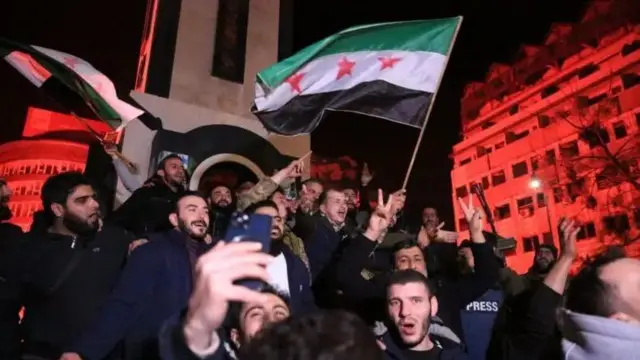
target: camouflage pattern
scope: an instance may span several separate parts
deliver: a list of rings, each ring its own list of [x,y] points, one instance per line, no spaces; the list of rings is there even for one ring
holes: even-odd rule
[[[294,254],[302,260],[310,274],[310,266],[309,262],[308,257],[305,250],[303,241],[300,237],[296,236],[290,228],[287,225],[284,232],[283,241],[290,249]]]
[[[261,180],[253,187],[247,192],[238,196],[237,205],[237,210],[243,211],[253,204],[267,199],[278,189],[279,185],[270,178],[267,177]]]

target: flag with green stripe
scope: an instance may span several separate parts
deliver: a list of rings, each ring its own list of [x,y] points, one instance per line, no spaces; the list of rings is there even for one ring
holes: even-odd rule
[[[78,96],[95,114],[98,118],[106,122],[115,129],[120,129],[130,121],[142,115],[143,111],[119,99],[114,85],[111,80],[87,62],[75,56],[58,51],[37,46],[21,44],[0,38],[0,56],[32,83],[36,86],[46,91],[50,97],[68,110],[74,111],[74,101],[79,100],[68,95],[72,92]]]
[[[326,111],[340,111],[360,113],[420,128],[424,124],[425,116],[442,77],[462,18],[452,18],[375,24],[353,27],[330,36],[311,45],[290,57],[257,73],[255,101],[252,110],[269,131],[285,135],[293,135],[311,132],[318,125]]]

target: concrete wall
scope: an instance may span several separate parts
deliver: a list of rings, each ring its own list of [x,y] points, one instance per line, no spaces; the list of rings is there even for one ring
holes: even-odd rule
[[[132,97],[154,115],[162,120],[165,129],[180,132],[185,132],[204,125],[215,124],[231,124],[247,129],[269,140],[283,154],[295,157],[304,156],[310,149],[310,136],[285,137],[268,133],[250,111],[254,96],[255,73],[277,61],[278,47],[279,0],[251,0],[248,24],[244,84],[237,84],[210,76],[214,49],[218,0],[183,0],[182,2],[169,99],[133,91]],[[152,139],[155,134],[139,122],[133,122],[127,126],[123,144],[123,154],[140,167],[139,177],[142,182],[148,173]],[[121,202],[128,196],[128,192],[119,183],[117,198]]]

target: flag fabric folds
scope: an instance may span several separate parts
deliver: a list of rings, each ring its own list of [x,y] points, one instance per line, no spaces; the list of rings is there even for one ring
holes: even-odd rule
[[[0,38],[0,56],[32,83],[36,86],[46,91],[50,97],[68,110],[73,111],[74,106],[69,96],[70,91],[78,95],[81,99],[95,114],[99,119],[106,122],[115,129],[119,129],[123,127],[130,121],[142,115],[145,112],[119,99],[114,85],[111,80],[87,62],[75,56],[58,51],[37,46],[21,44]]]
[[[425,115],[442,78],[462,17],[440,19],[376,24],[354,27],[330,36],[311,45],[290,57],[263,70],[257,74],[255,99],[252,111],[269,131],[284,135],[294,135],[308,133],[317,127],[326,111],[344,111],[364,114],[420,128],[424,125]]]

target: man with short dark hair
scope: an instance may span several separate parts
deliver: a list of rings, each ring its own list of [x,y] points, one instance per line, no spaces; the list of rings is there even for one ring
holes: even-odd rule
[[[632,359],[640,341],[640,260],[626,257],[620,252],[609,252],[589,263],[572,279],[566,295],[566,308],[563,326],[563,348],[566,360],[624,359]]]
[[[224,184],[216,183],[211,186],[208,199],[210,206],[210,218],[211,234],[214,239],[219,239],[224,236],[228,226],[229,221],[233,212],[235,211],[236,205],[233,194],[230,187]]]
[[[171,212],[176,201],[186,189],[186,172],[181,158],[176,154],[171,154],[164,158],[158,166],[156,174],[159,180],[154,182],[150,185],[139,188],[118,208],[112,213],[108,220],[115,223],[131,232],[139,238],[144,238],[146,234],[168,230],[174,227],[168,222],[168,217]]]
[[[103,223],[96,194],[88,179],[79,173],[68,172],[50,177],[42,187],[42,201],[49,226],[41,231],[28,234],[13,257],[5,281],[0,282],[0,358],[10,360],[20,358],[17,350],[21,344],[23,357],[33,356],[45,359],[57,359],[63,351],[95,316],[117,282],[132,239],[124,230]],[[18,312],[21,306],[25,307],[24,316],[19,326]]]
[[[454,360],[467,358],[460,345],[443,337],[437,337],[430,333],[431,320],[438,312],[438,301],[430,284],[425,275],[414,270],[409,269],[396,271],[389,278],[386,297],[388,315],[391,321],[392,328],[390,332],[385,333],[382,340],[390,357],[398,359],[449,359]]]
[[[78,335],[78,339],[70,346],[62,360],[82,359],[87,360],[102,359],[114,349],[119,342],[124,341],[126,360],[153,359],[158,358],[157,334],[165,320],[186,307],[190,295],[193,290],[193,274],[198,258],[210,248],[208,232],[209,220],[209,210],[207,200],[197,192],[186,192],[179,198],[169,216],[173,229],[162,233],[151,234],[149,243],[139,247],[130,256],[117,285],[111,295],[103,305],[99,316]]]

